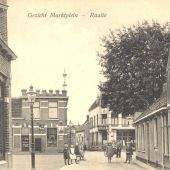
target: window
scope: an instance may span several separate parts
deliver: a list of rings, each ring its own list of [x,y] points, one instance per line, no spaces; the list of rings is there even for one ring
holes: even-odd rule
[[[106,124],[107,122],[107,114],[102,114],[102,124]]]
[[[137,130],[137,145],[139,151],[140,149],[140,127],[138,125]]]
[[[158,145],[158,121],[156,117],[154,120],[154,147],[156,147],[157,149]]]
[[[39,119],[40,117],[40,109],[38,108],[33,108],[33,111],[34,119]]]
[[[111,124],[113,125],[117,125],[118,123],[118,118],[116,117],[111,117]]]
[[[164,146],[164,152],[165,154],[169,154],[169,135],[168,122],[168,114],[167,112],[165,116],[164,114],[164,144],[165,148]]]
[[[142,150],[145,150],[145,142],[144,129],[144,125],[142,125],[141,130],[141,141],[142,143],[141,144]]]
[[[58,106],[57,102],[49,102],[49,118],[58,118],[58,110],[57,106]]]
[[[96,117],[94,115],[94,128],[96,125]]]
[[[58,116],[57,108],[49,108],[49,118],[57,118]]]

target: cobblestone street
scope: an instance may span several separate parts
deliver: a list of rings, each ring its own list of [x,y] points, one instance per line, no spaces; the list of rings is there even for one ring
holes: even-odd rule
[[[136,160],[135,160],[134,156],[131,164],[128,164],[124,163],[125,159],[125,153],[123,152],[121,158],[117,158],[114,156],[111,163],[107,163],[107,158],[105,157],[103,152],[89,152],[89,151],[85,153],[86,160],[84,161],[80,161],[79,164],[74,164],[65,166],[64,163],[63,159],[63,155],[51,155],[37,154],[36,157],[36,170],[85,170],[89,170],[93,169],[102,170],[111,170],[115,169],[124,170],[133,170],[131,169],[140,170],[153,170],[155,169],[151,167]],[[28,155],[13,155],[13,169],[11,170],[30,170],[31,168],[31,156],[27,154]]]

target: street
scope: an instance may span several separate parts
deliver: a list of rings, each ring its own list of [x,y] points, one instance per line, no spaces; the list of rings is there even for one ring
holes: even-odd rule
[[[65,166],[60,169],[61,170],[89,170],[93,169],[100,170],[114,170],[112,169],[118,170],[116,169],[123,170],[133,170],[131,169],[140,170],[153,170],[155,169],[151,167],[140,162],[135,160],[134,156],[131,164],[124,163],[125,161],[125,152],[122,153],[122,157],[120,158],[116,158],[115,155],[112,159],[112,162],[110,163],[107,162],[107,157],[105,157],[103,152],[86,152],[85,156],[86,158],[86,160],[84,161],[80,161],[80,163],[78,164],[74,164]]]
[[[62,154],[58,155],[52,155],[48,154],[48,155],[41,154],[37,154],[36,157],[36,170],[69,170],[85,170],[89,169],[89,170],[93,169],[102,170],[111,170],[115,169],[124,170],[133,170],[131,169],[140,170],[153,170],[155,169],[147,165],[136,160],[134,154],[133,156],[131,164],[124,163],[125,161],[125,152],[122,152],[122,154],[121,158],[116,158],[115,155],[112,159],[112,162],[110,163],[107,162],[107,157],[105,157],[103,152],[99,152],[95,151],[91,152],[87,151],[86,153],[85,151],[85,161],[80,161],[79,164],[75,164],[65,166],[64,163]],[[28,155],[13,155],[13,169],[11,170],[30,170],[31,168],[31,156],[27,154]]]
[[[63,165],[64,167],[63,155],[52,155],[36,154],[36,160],[35,164],[36,170],[59,170]],[[13,169],[11,170],[30,170],[31,168],[31,156],[27,154],[28,155],[13,155]]]

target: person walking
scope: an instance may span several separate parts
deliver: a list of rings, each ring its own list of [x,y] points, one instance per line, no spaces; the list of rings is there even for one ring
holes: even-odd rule
[[[121,151],[122,145],[119,139],[116,144],[116,149],[117,153],[116,151],[116,157],[119,158],[121,157]]]
[[[80,160],[84,160],[84,148],[83,144],[80,144],[79,148],[80,152]]]
[[[113,156],[113,150],[112,143],[110,141],[106,147],[106,155],[108,158],[108,163],[111,163],[111,160]]]
[[[126,146],[126,159],[125,163],[129,163],[129,165],[133,154],[132,143],[129,141],[127,141]]]
[[[70,161],[69,163],[70,158],[69,153],[69,149],[67,144],[65,144],[64,147],[63,151],[64,161],[65,165],[68,165],[66,164],[70,165]]]

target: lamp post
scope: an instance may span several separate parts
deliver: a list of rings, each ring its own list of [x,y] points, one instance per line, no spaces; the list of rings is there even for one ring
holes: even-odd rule
[[[33,87],[34,86],[30,86],[30,88],[28,92],[27,93],[28,101],[30,104],[30,109],[31,113],[30,111],[31,115],[30,114],[31,118],[31,170],[35,170],[35,148],[34,133],[34,129],[33,114],[33,105],[35,101],[36,96],[36,92],[34,92]]]
[[[69,130],[69,138],[70,136],[69,140],[69,144],[71,147],[71,134],[72,130],[71,132],[73,125],[71,121],[71,119],[68,126]]]

